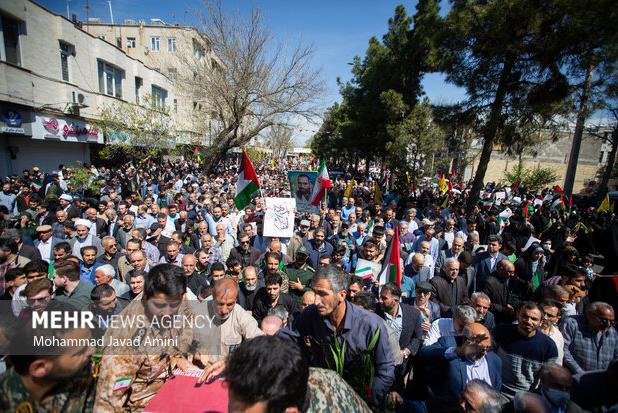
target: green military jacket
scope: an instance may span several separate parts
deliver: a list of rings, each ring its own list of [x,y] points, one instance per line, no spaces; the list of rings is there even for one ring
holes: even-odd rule
[[[303,284],[304,288],[303,290],[297,290],[290,287],[289,290],[289,294],[293,295],[297,300],[298,304],[300,304],[303,294],[311,289],[310,286],[314,273],[314,270],[309,265],[305,264],[300,268],[295,268],[293,263],[288,265],[284,268],[284,272],[287,274],[289,281],[294,281],[299,280]]]
[[[93,408],[95,392],[95,382],[88,367],[80,374],[68,381],[59,384],[51,390],[41,403],[33,399],[26,388],[21,377],[11,366],[7,371],[0,376],[0,411],[14,413],[65,413],[92,412]]]

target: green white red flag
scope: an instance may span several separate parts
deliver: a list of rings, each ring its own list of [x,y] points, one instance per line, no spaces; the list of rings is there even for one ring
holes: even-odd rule
[[[234,201],[236,207],[240,210],[244,209],[249,204],[254,193],[259,190],[260,184],[257,175],[251,162],[244,148],[242,151],[243,155],[237,177],[236,190]]]
[[[313,191],[311,197],[311,205],[318,206],[322,200],[324,196],[327,189],[331,187],[331,183],[326,166],[325,160],[322,160],[318,173],[318,176],[313,188]]]

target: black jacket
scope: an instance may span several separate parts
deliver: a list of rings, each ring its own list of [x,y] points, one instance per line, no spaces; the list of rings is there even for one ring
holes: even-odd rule
[[[442,271],[439,276],[434,276],[430,281],[434,288],[434,294],[432,294],[432,300],[440,305],[441,315],[443,317],[450,316],[452,307],[458,305],[464,304],[468,302],[468,297],[466,280],[459,276],[452,283],[447,279]]]
[[[514,314],[507,313],[507,305],[511,305],[516,310],[522,302],[526,300],[530,295],[530,289],[528,283],[516,277],[510,277],[504,280],[500,279],[495,271],[485,281],[480,290],[488,295],[491,301],[490,309],[493,313],[496,320],[496,324],[513,322],[515,318]]]
[[[254,318],[261,324],[262,319],[268,315],[268,311],[272,308],[271,305],[270,300],[266,292],[266,288],[262,287],[256,294],[255,300],[254,300],[252,313]],[[290,325],[294,317],[299,311],[296,299],[292,296],[282,292],[279,297],[277,306],[283,306],[288,312],[288,321]]]
[[[241,281],[238,285],[238,291],[237,303],[243,308],[248,311],[252,311],[253,309],[254,301],[257,293],[261,288],[265,286],[262,280],[258,279],[256,289],[251,291],[247,290],[245,282]]]

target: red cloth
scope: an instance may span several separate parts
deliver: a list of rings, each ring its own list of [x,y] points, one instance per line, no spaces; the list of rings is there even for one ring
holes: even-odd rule
[[[228,390],[224,380],[217,379],[210,383],[204,383],[200,385],[196,385],[198,375],[186,375],[175,372],[175,376],[164,383],[157,393],[144,409],[144,413],[159,413],[170,412],[195,413],[199,412],[220,413],[228,413]]]

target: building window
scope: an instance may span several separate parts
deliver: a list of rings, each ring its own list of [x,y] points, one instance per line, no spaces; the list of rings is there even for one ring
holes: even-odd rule
[[[73,46],[65,42],[60,41],[60,48],[61,68],[62,80],[69,82],[70,80],[69,57],[73,54]]]
[[[172,37],[170,37],[166,40],[168,40],[168,52],[175,53],[176,51],[176,38]]]
[[[124,76],[124,71],[121,69],[100,60],[98,60],[98,71],[99,89],[100,93],[119,98],[122,98],[122,79]]]
[[[201,45],[199,41],[194,38],[193,40],[192,38],[193,52],[194,58],[199,59],[203,58],[205,54],[203,46]]]
[[[21,22],[6,16],[2,15],[0,21],[0,34],[3,38],[0,44],[0,59],[15,65],[21,65],[19,41],[20,27]]]
[[[140,104],[140,99],[141,89],[143,85],[143,79],[140,77],[135,76],[135,96],[136,104]]]
[[[158,52],[160,49],[160,37],[156,36],[152,36],[154,37],[151,37],[151,50],[154,51]]]
[[[167,91],[166,90],[154,85],[152,85],[152,96],[154,105],[158,107],[164,107],[166,102],[167,95]]]
[[[127,40],[127,48],[136,48],[136,38],[132,37],[128,37]]]

